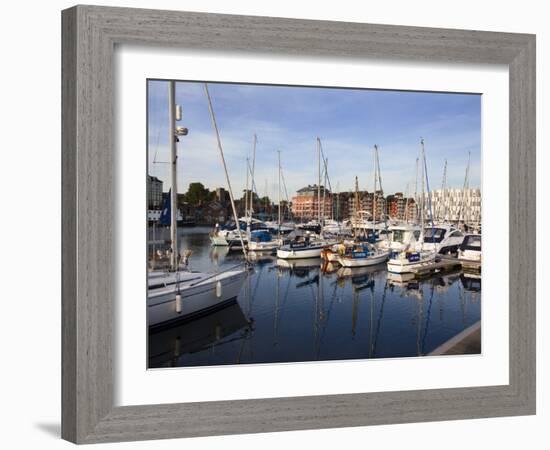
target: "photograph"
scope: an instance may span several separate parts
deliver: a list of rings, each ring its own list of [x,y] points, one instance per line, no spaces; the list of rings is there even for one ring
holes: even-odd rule
[[[195,80],[147,79],[147,144],[146,253],[147,281],[147,369],[356,360],[482,354],[481,335],[482,132],[481,113],[483,96],[479,93],[411,91],[355,87],[275,85]]]

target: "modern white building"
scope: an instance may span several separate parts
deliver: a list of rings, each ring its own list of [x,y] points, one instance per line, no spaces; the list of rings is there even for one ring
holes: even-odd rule
[[[459,188],[451,188],[447,189],[440,189],[431,191],[432,210],[435,221],[448,221],[455,222],[459,221],[471,224],[477,224],[481,223],[481,192],[479,188],[469,188],[464,190]],[[427,192],[425,195],[426,199],[425,204],[427,215],[429,206]]]

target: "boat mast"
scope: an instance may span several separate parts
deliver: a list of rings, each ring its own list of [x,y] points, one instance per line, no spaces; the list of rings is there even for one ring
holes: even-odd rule
[[[172,251],[171,256],[171,270],[175,272],[178,268],[179,255],[177,235],[177,146],[176,123],[175,85],[175,81],[169,81],[169,116],[169,132],[170,152],[171,174],[171,196],[170,200],[171,204],[171,247]]]
[[[278,203],[278,233],[280,237],[281,219],[281,169],[280,154],[280,150],[278,150]]]
[[[376,234],[376,146],[375,144],[373,153],[374,155],[374,183],[372,187],[372,230],[373,234]]]
[[[383,201],[384,209],[382,213],[384,217],[384,225],[387,233],[387,209],[386,200],[384,196],[384,193],[382,185],[381,174],[379,159],[379,156],[378,147],[375,143],[374,149],[375,147],[376,167],[378,174],[378,181]]]
[[[468,161],[466,169],[464,182],[463,186],[461,204],[458,218],[457,225],[461,220],[461,218],[464,223],[466,221],[464,220],[463,219],[463,212],[465,204],[466,196],[466,191],[469,186],[469,178],[470,162],[471,154],[472,153],[468,152]]]
[[[410,186],[409,181],[406,185],[406,193],[405,204],[404,219],[405,223],[408,223],[408,208],[410,191],[409,190]]]
[[[317,146],[318,168],[318,179],[317,200],[318,206],[318,222],[321,227],[321,199],[320,195],[321,171],[321,164],[320,139],[321,138],[317,137]],[[321,229],[322,231],[322,226]]]
[[[442,208],[443,210],[443,220],[445,220],[447,214],[446,209],[446,195],[447,173],[447,160],[446,158],[444,164],[443,179],[442,177],[441,198],[439,202],[438,201],[438,206],[436,216],[437,220],[441,220],[441,216],[440,212]]]
[[[246,177],[245,198],[245,206],[244,211],[245,215],[245,219],[248,226],[248,205],[249,185],[249,157],[247,157],[246,160]],[[239,227],[239,223],[237,221],[236,225],[238,229]]]
[[[250,217],[252,218],[253,211],[254,189],[255,164],[257,137],[254,133],[253,150],[252,162],[251,177],[251,183],[250,204]]]
[[[416,213],[416,220],[418,223],[420,212],[419,208],[418,187],[418,180],[419,160],[417,156],[416,161],[416,169],[415,188],[415,192],[414,196]]]
[[[355,226],[353,230],[354,236],[356,233],[356,228],[358,227],[359,207],[360,209],[359,193],[358,176],[356,176],[355,179],[355,209],[354,220]]]
[[[213,128],[216,136],[217,144],[225,174],[227,185],[229,192],[233,216],[236,224],[243,253],[245,260],[248,261],[248,256],[247,252],[239,225],[238,216],[235,204],[234,197],[230,180],[224,155],[218,128],[207,83],[204,83],[204,90],[207,98],[209,111]]]
[[[425,200],[424,196],[425,188],[425,174],[423,160],[424,162],[424,141],[421,137],[421,164],[420,162],[421,170],[421,185],[420,208],[420,216],[421,236],[423,241],[424,229],[424,214]],[[417,161],[418,163],[418,158]]]
[[[325,215],[326,199],[327,182],[328,164],[328,158],[324,158],[324,156],[323,155],[324,169],[324,187],[323,191],[322,212],[322,216],[323,222],[324,224],[326,213]]]

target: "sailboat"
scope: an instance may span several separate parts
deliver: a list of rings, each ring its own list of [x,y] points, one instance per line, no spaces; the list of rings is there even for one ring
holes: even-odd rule
[[[269,228],[259,230],[252,232],[248,231],[247,235],[248,241],[248,250],[254,252],[275,252],[275,250],[281,246],[283,241],[281,237],[281,174],[280,151],[278,151],[279,188],[278,211],[278,221],[276,230],[278,234],[278,238],[274,238]]]
[[[377,265],[386,261],[390,255],[388,250],[379,248],[372,243],[357,237],[352,245],[345,246],[343,251],[340,250],[336,260],[344,267],[361,267]],[[374,145],[374,162],[375,176],[374,185],[373,208],[373,218],[376,217],[375,211],[376,197],[376,183],[379,182],[380,191],[382,191],[382,186],[380,172],[378,149],[378,145]],[[356,176],[356,212],[359,208],[358,191],[358,179]],[[370,236],[375,240],[375,229],[373,226],[373,234]],[[373,225],[375,223],[373,219]]]
[[[280,247],[277,251],[277,257],[283,259],[320,258],[322,250],[327,246],[333,244],[323,240],[322,232],[321,197],[321,143],[320,138],[317,138],[318,174],[317,197],[317,204],[318,222],[321,234],[318,238],[318,236],[306,230],[299,230],[303,232],[300,234],[298,229],[289,234],[289,239],[293,239],[289,243]],[[327,189],[326,186],[322,188]]]
[[[420,223],[421,231],[418,244],[409,244],[399,251],[392,251],[387,264],[388,272],[397,273],[408,273],[419,267],[431,264],[436,260],[437,251],[434,246],[428,248],[424,248],[424,236],[425,232],[424,225],[424,183],[428,181],[427,168],[424,145],[424,140],[421,138],[421,155],[420,159],[422,176],[421,177],[422,189],[420,211]],[[431,207],[431,200],[429,186],[428,182],[427,185],[429,208],[432,234],[434,230],[433,219]]]
[[[147,320],[150,328],[169,326],[176,322],[204,315],[236,300],[247,275],[246,269],[242,267],[234,267],[219,273],[191,272],[188,268],[189,251],[180,255],[178,246],[177,225],[177,175],[176,171],[177,153],[177,144],[179,137],[187,135],[188,129],[181,127],[176,127],[176,122],[181,116],[181,108],[175,104],[175,81],[169,81],[169,141],[171,145],[171,172],[170,221],[171,246],[170,259],[170,270],[148,272]]]

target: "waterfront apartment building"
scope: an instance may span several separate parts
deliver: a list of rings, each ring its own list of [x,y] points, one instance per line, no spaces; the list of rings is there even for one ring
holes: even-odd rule
[[[300,220],[311,220],[319,217],[319,207],[321,210],[321,214],[326,218],[331,217],[332,213],[333,200],[331,192],[323,186],[313,185],[309,185],[298,190],[297,195],[292,198],[291,209],[293,217]],[[318,194],[320,189],[320,199],[319,201]]]
[[[413,198],[406,198],[403,193],[397,192],[386,197],[386,203],[387,207],[386,211],[389,219],[401,221],[406,220],[408,221],[417,219],[417,211],[416,204]]]
[[[157,210],[162,208],[163,194],[163,182],[156,177],[148,175],[147,178],[147,189],[148,209],[153,210]]]
[[[472,188],[464,189],[455,188],[453,189],[439,189],[431,192],[432,208],[432,212],[436,221],[467,222],[465,223],[477,224],[481,223],[481,192],[479,188]],[[428,210],[429,206],[427,194],[426,194],[426,214],[430,214]]]
[[[348,205],[349,217],[355,217],[357,211],[358,216],[371,220],[373,213],[376,217],[376,220],[383,220],[387,213],[387,200],[384,196],[382,191],[378,190],[375,194],[367,191],[361,191],[357,192],[357,198],[355,192],[349,192]]]

